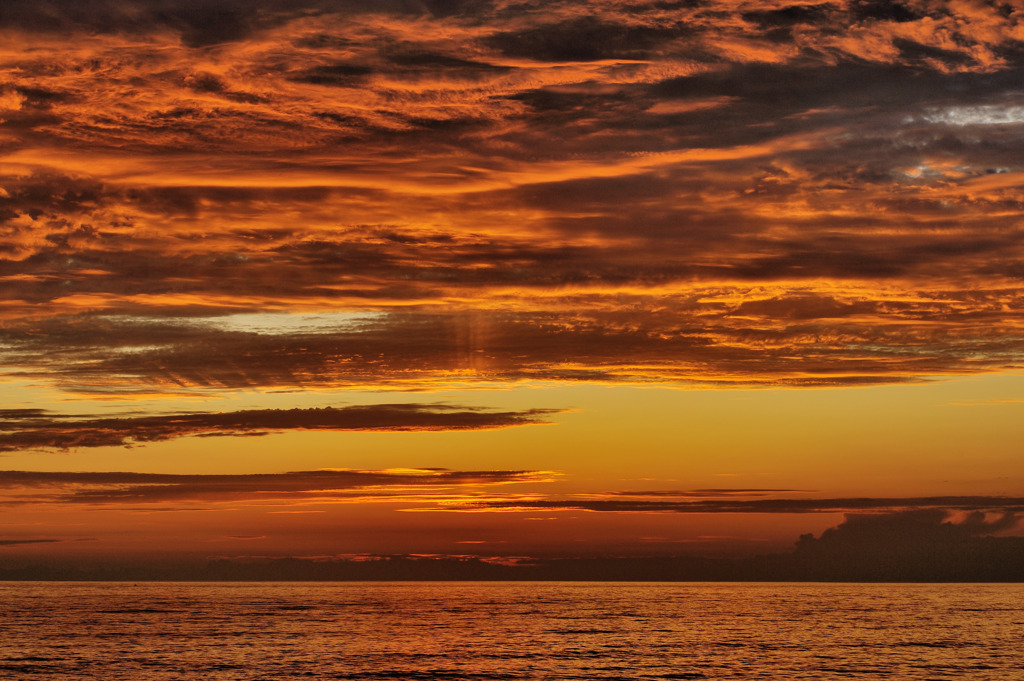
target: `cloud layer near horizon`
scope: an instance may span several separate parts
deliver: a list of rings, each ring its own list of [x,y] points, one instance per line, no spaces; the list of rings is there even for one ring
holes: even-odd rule
[[[716,499],[698,498],[712,495],[681,492],[676,495],[684,498],[673,500],[569,499],[507,499],[491,501],[472,501],[463,506],[452,506],[453,511],[500,510],[508,511],[551,510],[574,510],[623,513],[756,513],[784,514],[921,510],[996,511],[1015,513],[1024,511],[1024,497],[972,496],[896,497],[881,498],[863,497],[839,498],[777,498],[735,499],[725,492]]]
[[[549,481],[553,473],[542,471],[453,471],[441,469],[403,469],[374,471],[341,469],[258,474],[163,474],[116,472],[68,472],[0,471],[0,505],[49,504],[125,505],[163,503],[221,503],[225,502],[278,503],[288,502],[325,503],[344,501],[400,501],[418,498],[423,499],[449,494],[468,497],[471,490],[512,483]]]
[[[1024,16],[1010,5],[980,2],[628,2],[260,2],[11,0],[0,9],[0,350],[7,375],[46,380],[72,392],[192,391],[279,387],[437,387],[456,381],[563,380],[790,385],[882,383],[1019,366],[1024,350],[1020,261],[1024,260],[1021,75],[1024,71]]]
[[[967,511],[978,533],[1011,529],[1017,525],[1017,514],[1024,512],[1024,497],[968,496],[812,498],[810,491],[798,490],[729,488],[642,492],[634,491],[562,496],[544,493],[543,484],[552,482],[559,474],[551,471],[519,470],[454,471],[441,469],[358,470],[336,469],[254,474],[170,474],[115,472],[0,471],[0,505],[15,506],[30,504],[80,504],[131,508],[163,503],[285,503],[297,505],[345,502],[400,502],[411,505],[406,510],[487,513],[502,513],[512,511],[584,511],[614,513],[759,514],[898,514],[915,513],[929,517]],[[494,492],[494,487],[511,483],[534,483],[529,493]],[[988,523],[984,513],[1002,513],[1002,519]]]

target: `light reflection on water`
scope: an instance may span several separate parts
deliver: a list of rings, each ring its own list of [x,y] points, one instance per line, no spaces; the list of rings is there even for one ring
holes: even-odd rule
[[[1020,646],[1024,623],[1024,585],[582,583],[57,583],[0,583],[0,678],[133,680],[208,679],[674,679],[779,678],[1024,679]]]

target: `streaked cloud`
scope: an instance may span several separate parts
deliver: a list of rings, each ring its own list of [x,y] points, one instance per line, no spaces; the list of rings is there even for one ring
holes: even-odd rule
[[[110,446],[134,446],[188,436],[211,437],[256,436],[291,430],[362,431],[437,431],[489,429],[544,423],[543,418],[557,410],[535,409],[518,412],[506,412],[441,404],[416,404],[406,403],[282,410],[278,409],[247,410],[230,412],[180,413],[158,415],[105,417],[55,414],[36,409],[12,409],[0,411],[0,453],[30,449],[70,449]]]
[[[932,497],[881,498],[781,498],[693,500],[555,499],[512,499],[469,502],[461,506],[453,506],[452,510],[465,510],[474,511],[484,509],[509,511],[564,510],[627,513],[756,513],[783,514],[855,512],[896,512],[934,509],[940,511],[983,511],[1017,513],[1024,511],[1024,497],[972,496],[936,496]]]
[[[58,543],[63,540],[57,539],[41,538],[31,539],[4,539],[0,538],[0,547],[9,546],[16,546],[37,544]]]
[[[311,503],[395,501],[466,496],[473,491],[511,483],[546,482],[551,480],[553,473],[543,471],[454,471],[439,469],[400,469],[375,471],[340,469],[260,474],[155,474],[141,473],[0,471],[0,504],[9,506],[40,503],[54,503],[126,506],[157,503],[228,502],[273,503],[300,502]]]
[[[427,511],[483,513],[578,511],[625,514],[837,514],[933,514],[970,513],[968,520],[982,532],[1009,529],[1016,525],[1017,514],[1024,512],[1024,497],[964,495],[916,497],[820,497],[810,490],[730,488],[682,490],[625,491],[560,495],[543,491],[561,474],[552,471],[520,470],[455,471],[437,468],[376,470],[331,469],[259,474],[168,474],[113,472],[0,471],[0,505],[13,506],[40,504],[70,504],[118,508],[124,510],[174,510],[196,508],[191,504],[253,504],[299,506],[344,503],[399,503],[405,511]],[[531,491],[518,493],[495,489],[510,484],[531,484]],[[1002,514],[1003,519],[992,526],[985,514]],[[176,504],[181,507],[159,506],[155,504]]]
[[[438,388],[455,381],[588,380],[607,382],[667,382],[718,385],[836,385],[918,380],[931,376],[994,370],[1020,362],[1022,334],[1015,312],[1021,293],[1014,289],[971,292],[948,291],[923,293],[828,285],[828,296],[798,284],[758,285],[689,288],[666,286],[658,292],[629,289],[598,291],[563,286],[550,296],[532,298],[540,310],[516,309],[516,293],[493,298],[494,309],[466,311],[395,311],[304,328],[299,324],[281,324],[269,314],[262,330],[251,316],[243,329],[229,316],[221,329],[216,316],[162,320],[146,315],[80,315],[11,322],[0,333],[8,374],[45,381],[77,393],[130,394],[134,392],[218,391],[245,388],[349,387]]]

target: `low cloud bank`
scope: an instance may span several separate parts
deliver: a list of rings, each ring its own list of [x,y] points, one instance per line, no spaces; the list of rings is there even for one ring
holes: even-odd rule
[[[957,521],[947,512],[928,509],[892,513],[848,515],[844,522],[819,536],[803,535],[790,552],[741,558],[718,558],[687,555],[671,557],[570,557],[539,559],[508,555],[365,555],[341,557],[312,557],[238,556],[155,564],[133,563],[49,563],[42,565],[26,561],[0,570],[0,580],[45,579],[259,581],[528,580],[639,581],[856,581],[879,582],[1024,582],[1024,537],[997,535],[1017,527],[1020,517],[1010,512],[991,518],[975,512]]]

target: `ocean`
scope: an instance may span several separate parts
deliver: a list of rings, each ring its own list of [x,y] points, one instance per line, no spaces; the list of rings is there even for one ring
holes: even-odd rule
[[[469,582],[419,583],[86,583],[0,582],[0,679],[188,680],[381,679],[831,679],[835,678],[936,679],[1024,679],[1024,584],[592,583],[503,583]]]

